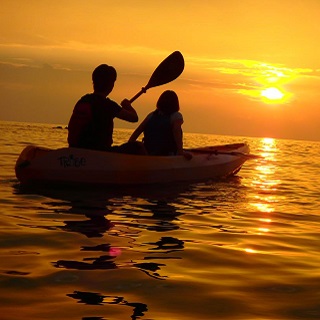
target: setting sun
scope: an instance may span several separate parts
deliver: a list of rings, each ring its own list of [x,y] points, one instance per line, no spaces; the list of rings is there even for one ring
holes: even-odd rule
[[[267,88],[261,91],[261,96],[266,98],[270,100],[280,100],[284,97],[284,93],[278,89],[274,87],[269,87],[271,88]]]

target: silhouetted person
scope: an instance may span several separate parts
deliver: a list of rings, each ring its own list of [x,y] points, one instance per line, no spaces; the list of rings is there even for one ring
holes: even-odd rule
[[[138,115],[128,99],[124,99],[121,103],[121,106],[114,101],[107,97],[113,89],[117,76],[116,69],[105,64],[101,64],[92,72],[93,89],[93,93],[87,94],[80,99],[75,106],[68,125],[68,142],[70,147],[85,148],[90,149],[110,151],[119,151],[112,148],[113,139],[112,138],[114,125],[113,118],[118,118],[130,122],[138,122]]]
[[[179,111],[180,109],[178,96],[174,91],[168,90],[162,93],[157,102],[156,109],[148,115],[136,129],[130,137],[129,142],[136,141],[140,134],[144,133],[143,144],[148,154],[153,155],[184,155],[188,158],[191,158],[191,154],[183,151],[183,132],[182,132],[183,116]]]

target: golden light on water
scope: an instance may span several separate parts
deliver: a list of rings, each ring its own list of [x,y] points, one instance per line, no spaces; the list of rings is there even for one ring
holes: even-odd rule
[[[255,169],[255,177],[252,182],[252,187],[255,191],[251,198],[250,205],[257,214],[257,225],[252,232],[257,235],[265,235],[272,231],[272,214],[276,211],[276,207],[279,201],[278,187],[281,182],[277,174],[277,144],[275,139],[271,138],[262,138],[260,141],[259,149],[262,159],[257,162]],[[247,253],[257,253],[257,251],[250,248],[242,249]]]
[[[261,197],[260,196],[257,200],[259,201],[255,203],[250,204],[255,208],[260,212],[269,213],[270,213],[274,211],[272,204],[268,203],[259,202],[261,201]]]
[[[272,138],[263,138],[260,140],[259,149],[262,158],[257,164],[255,168],[255,176],[252,182],[252,187],[255,191],[251,197],[250,205],[253,209],[257,216],[257,225],[250,231],[254,234],[260,236],[268,236],[272,230],[272,215],[276,210],[276,206],[279,200],[277,193],[278,187],[281,182],[277,177],[277,147],[276,140]],[[246,246],[240,249],[247,254],[263,254],[265,250],[258,250]]]
[[[261,142],[263,145],[263,151],[269,152],[275,149],[275,142],[273,138],[263,138],[262,137]]]
[[[275,154],[277,150],[276,144],[274,139],[270,138],[262,138],[261,141],[261,155],[264,159],[262,163],[259,162],[256,167],[256,176],[252,183],[254,188],[258,191],[255,195],[250,205],[260,212],[269,214],[275,211],[274,204],[278,201],[275,193],[281,180],[275,178],[276,172],[276,164],[275,166],[276,159]],[[262,222],[267,223],[271,222],[270,218],[266,218]]]
[[[270,223],[273,221],[271,219],[267,218],[262,218],[258,220],[265,223]]]

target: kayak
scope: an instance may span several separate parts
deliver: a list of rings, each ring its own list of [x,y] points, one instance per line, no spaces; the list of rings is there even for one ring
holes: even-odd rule
[[[161,156],[135,155],[75,148],[68,148],[50,149],[38,146],[28,145],[21,153],[16,162],[15,168],[16,176],[22,185],[33,185],[37,184],[48,185],[138,185],[180,182],[193,182],[224,178],[234,175],[239,171],[246,160],[250,159],[249,146],[245,143],[223,145],[188,149],[192,155],[192,159],[187,159],[183,156]]]
[[[225,178],[234,175],[239,171],[246,160],[250,159],[249,146],[245,143],[223,145],[188,149],[193,158],[189,160],[182,156],[161,156],[135,155],[76,148],[67,148],[51,149],[30,145],[23,150],[17,160],[15,167],[16,176],[22,185],[33,185],[38,184],[55,185],[137,185],[182,182],[205,181],[205,180]]]

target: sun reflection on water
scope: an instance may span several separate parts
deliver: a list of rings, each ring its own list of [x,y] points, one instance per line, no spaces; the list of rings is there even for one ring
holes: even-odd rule
[[[273,203],[277,201],[275,193],[277,191],[280,180],[275,178],[276,172],[276,153],[277,149],[276,144],[274,139],[270,138],[262,138],[261,141],[261,155],[264,159],[262,163],[257,164],[256,169],[255,167],[257,173],[255,178],[252,182],[252,186],[256,189],[255,199],[256,201],[251,203],[252,207],[253,206],[261,212],[267,212],[269,213],[274,211]]]
[[[272,138],[262,138],[259,142],[258,146],[259,154],[263,157],[255,164],[254,171],[254,176],[250,184],[252,191],[248,204],[254,214],[255,212],[256,223],[255,227],[251,228],[249,232],[251,235],[255,235],[260,237],[270,235],[273,231],[272,225],[273,221],[273,215],[276,210],[277,203],[279,202],[279,196],[278,191],[281,181],[278,177],[277,162],[278,161],[277,156],[278,152],[277,141]],[[261,247],[264,245],[259,245],[255,242],[251,244],[247,243],[242,243],[239,249],[246,254],[264,254],[268,253]]]
[[[245,248],[244,251],[247,253],[256,253],[257,251],[253,249],[249,248]]]
[[[275,140],[271,138],[262,138],[261,141],[261,154],[263,158],[263,162],[258,163],[255,169],[257,173],[255,178],[252,182],[252,186],[255,191],[253,198],[250,204],[254,209],[262,214],[267,216],[259,219],[262,225],[257,228],[257,233],[266,233],[270,231],[270,227],[269,226],[272,221],[271,215],[275,210],[275,205],[278,201],[278,198],[276,194],[278,187],[281,182],[280,180],[276,178],[276,160],[277,148]]]

